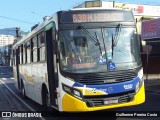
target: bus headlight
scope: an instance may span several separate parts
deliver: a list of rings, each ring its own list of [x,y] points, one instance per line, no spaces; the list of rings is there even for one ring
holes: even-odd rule
[[[67,93],[80,99],[82,99],[82,95],[80,91],[74,88],[68,86],[64,84],[62,84],[62,86],[63,90]]]
[[[136,85],[136,94],[138,92],[140,88],[139,89],[140,85],[139,87],[139,81]]]
[[[81,95],[79,91],[75,90],[73,90],[73,94],[76,96],[81,97]]]
[[[64,91],[68,93],[71,93],[71,88],[67,86],[64,85],[63,88]]]
[[[143,69],[141,69],[138,73],[138,76],[141,80],[143,77]]]
[[[136,85],[136,94],[138,92],[142,85],[144,81],[143,78],[139,80],[139,81]]]
[[[138,72],[138,77],[141,79],[139,81],[136,85],[136,92],[138,92],[142,85],[144,81],[143,78],[143,69],[142,69]]]

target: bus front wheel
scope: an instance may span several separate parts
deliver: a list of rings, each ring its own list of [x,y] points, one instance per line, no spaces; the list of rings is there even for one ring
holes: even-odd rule
[[[43,89],[42,96],[42,103],[43,109],[48,110],[50,104],[49,103],[49,94],[47,90],[45,89]]]

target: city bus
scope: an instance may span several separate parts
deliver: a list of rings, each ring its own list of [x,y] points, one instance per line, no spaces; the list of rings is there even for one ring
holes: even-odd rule
[[[13,46],[13,56],[14,66],[13,64],[14,77],[16,81],[16,87],[21,91],[23,96],[29,98],[43,106],[55,108],[59,111],[93,111],[137,105],[143,103],[145,100],[145,91],[143,77],[143,70],[140,55],[139,38],[137,32],[135,19],[131,11],[119,9],[89,8],[75,8],[70,10],[60,11],[47,18],[40,24],[34,26],[29,34],[18,39]]]

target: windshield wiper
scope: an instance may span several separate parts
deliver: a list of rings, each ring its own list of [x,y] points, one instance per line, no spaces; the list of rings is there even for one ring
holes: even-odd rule
[[[114,46],[116,46],[119,38],[119,33],[121,32],[122,24],[118,24],[116,28],[116,30],[114,38]]]
[[[111,44],[112,52],[112,59],[113,57],[113,51],[115,46],[114,41],[113,32],[112,34],[112,46]]]
[[[82,29],[91,39],[93,43],[97,46],[99,46],[100,53],[102,56],[102,51],[99,40],[97,33],[95,31],[95,37],[85,28],[82,26],[78,26],[78,29]]]
[[[99,39],[96,32],[95,33],[95,34],[98,46],[99,46],[100,54],[102,57],[102,50],[100,44]]]
[[[115,36],[114,37],[112,33],[112,46],[111,44],[112,50],[112,58],[113,56],[113,51],[115,46],[117,45],[119,37],[119,33],[121,32],[122,24],[118,24],[116,28]]]

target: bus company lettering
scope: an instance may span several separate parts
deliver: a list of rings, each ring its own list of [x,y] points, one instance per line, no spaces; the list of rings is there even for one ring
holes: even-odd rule
[[[107,87],[109,88],[102,88],[98,89],[94,88],[92,90],[93,93],[95,93],[99,91],[106,92],[104,93],[109,93],[113,92],[113,88],[111,87]]]
[[[124,89],[132,89],[133,85],[134,84],[127,84],[129,85],[124,85]]]
[[[109,90],[105,89],[100,89],[102,88],[98,89],[94,88],[93,87],[92,92],[95,93],[99,91],[107,92]]]

